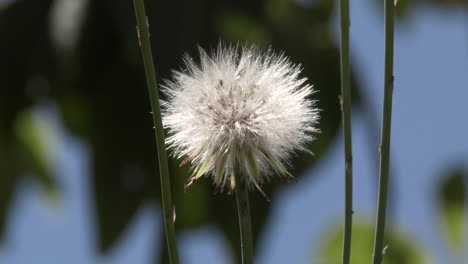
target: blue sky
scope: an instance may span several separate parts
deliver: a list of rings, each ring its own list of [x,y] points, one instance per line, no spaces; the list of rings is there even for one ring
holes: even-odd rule
[[[392,139],[392,165],[396,194],[394,208],[388,222],[397,225],[426,250],[436,263],[457,263],[449,255],[438,221],[434,195],[439,176],[454,164],[461,163],[468,169],[468,123],[466,119],[468,112],[468,45],[467,10],[446,9],[424,6],[415,11],[405,23],[397,23],[395,42],[395,82]],[[16,195],[8,223],[6,238],[0,250],[0,263],[18,264],[39,263],[102,264],[149,263],[156,248],[154,236],[161,225],[153,221],[160,218],[157,210],[149,206],[143,207],[117,246],[106,256],[99,256],[96,251],[96,239],[92,219],[92,203],[90,196],[88,178],[82,176],[89,172],[89,150],[84,142],[63,131],[61,153],[65,155],[58,169],[63,190],[61,200],[56,203],[46,203],[45,194],[32,182],[24,182]],[[257,263],[273,264],[288,263],[315,263],[314,250],[328,227],[342,219],[344,198],[342,140],[336,142],[317,167],[308,172],[319,175],[292,184],[276,197],[273,205],[271,219],[261,240]],[[380,11],[368,1],[351,1],[351,43],[352,59],[364,88],[366,99],[379,120],[383,94],[383,20]],[[368,131],[362,112],[356,111],[353,117],[354,173],[354,208],[357,215],[373,217],[376,205],[375,169],[378,152],[378,131]],[[211,227],[199,231],[179,234],[182,263],[205,264],[229,263],[229,252],[219,232]],[[334,26],[338,42],[337,18]]]

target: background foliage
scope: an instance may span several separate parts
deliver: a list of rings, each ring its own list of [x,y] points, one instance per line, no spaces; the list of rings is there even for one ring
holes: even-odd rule
[[[0,235],[5,231],[7,215],[18,183],[26,177],[32,177],[54,198],[54,193],[62,191],[55,178],[53,166],[58,157],[53,144],[59,144],[50,123],[34,110],[35,106],[45,102],[57,105],[63,122],[72,133],[84,139],[92,150],[92,188],[100,252],[104,254],[115,245],[142,203],[154,203],[159,206],[159,182],[149,103],[136,33],[132,2],[128,0],[73,1],[45,0],[17,0],[0,8]],[[196,56],[198,46],[214,48],[219,40],[231,42],[247,42],[285,52],[294,61],[303,65],[305,74],[320,92],[315,95],[322,113],[320,138],[309,146],[316,155],[300,155],[292,161],[293,174],[300,180],[304,172],[317,162],[337,138],[340,124],[339,93],[339,57],[337,45],[331,36],[331,20],[336,9],[335,2],[325,0],[309,2],[282,0],[236,1],[200,0],[162,1],[150,0],[147,4],[154,56],[159,79],[170,78],[170,69],[177,69],[185,52]],[[235,219],[234,198],[223,195],[213,195],[209,181],[199,181],[185,193],[182,186],[188,175],[187,168],[177,166],[181,161],[171,160],[172,186],[177,212],[176,230],[180,231],[213,225],[221,229],[238,259],[238,227],[231,222]],[[457,171],[440,184],[441,189],[433,193],[439,197],[442,220],[450,241],[460,246],[463,202],[467,198],[463,187],[463,171]],[[252,208],[255,215],[253,226],[255,236],[259,235],[269,217],[270,205],[260,195],[254,194]],[[404,18],[425,1],[400,1],[399,14]],[[360,95],[360,85],[356,81],[352,84],[354,105],[366,109]],[[275,182],[264,187],[271,198],[285,185]],[[466,1],[439,1],[432,1],[441,7],[448,5],[466,5]],[[409,253],[403,257],[414,260],[407,262],[396,261],[390,263],[417,263]],[[164,254],[155,254],[155,261],[163,263]],[[402,243],[403,252],[413,246]],[[81,11],[73,13],[73,4]],[[369,1],[379,9],[376,1]],[[360,225],[354,233],[360,233]]]

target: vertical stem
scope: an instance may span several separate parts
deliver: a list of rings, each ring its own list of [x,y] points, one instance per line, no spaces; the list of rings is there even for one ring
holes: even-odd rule
[[[391,119],[392,109],[393,81],[394,83],[393,70],[394,29],[394,5],[393,0],[384,0],[385,26],[385,58],[384,81],[384,96],[383,111],[382,130],[380,150],[380,169],[379,182],[378,205],[377,220],[373,258],[373,264],[379,264],[382,262],[383,254],[383,246],[385,226],[387,200],[388,178],[389,173],[390,151]]]
[[[166,240],[168,248],[169,258],[171,264],[178,264],[179,262],[175,234],[175,230],[172,215],[173,206],[172,202],[167,155],[165,146],[164,133],[162,122],[156,78],[152,55],[150,40],[148,20],[147,19],[143,0],[134,0],[134,5],[137,23],[137,30],[139,41],[141,48],[144,65],[147,81],[153,115],[153,120],[155,128],[155,133],[159,163],[160,172],[161,192],[162,207],[163,211]]]
[[[353,211],[352,206],[353,194],[352,157],[352,144],[351,121],[351,98],[350,77],[349,54],[349,29],[350,25],[349,6],[349,0],[340,0],[340,14],[341,36],[340,50],[341,58],[341,91],[342,95],[341,100],[342,119],[344,142],[345,166],[345,217],[344,232],[343,247],[342,264],[349,264],[350,260],[352,225],[352,217]]]
[[[241,179],[241,175],[238,173],[236,173],[236,186],[235,188],[237,204],[239,225],[240,231],[241,246],[242,260],[242,264],[253,264],[253,244],[251,222],[249,200],[247,183]]]
[[[464,188],[464,198],[463,202],[464,206],[463,211],[462,218],[468,220],[468,175],[464,174],[463,174]],[[467,249],[468,247],[468,221],[462,221],[465,223],[464,226],[464,233],[461,246],[463,247],[461,248]],[[460,254],[460,263],[463,263],[463,260],[467,260],[468,258],[468,251],[464,249],[464,253]]]

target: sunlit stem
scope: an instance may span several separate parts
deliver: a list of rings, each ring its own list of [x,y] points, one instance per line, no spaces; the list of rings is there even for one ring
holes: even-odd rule
[[[253,243],[251,222],[248,190],[247,181],[242,181],[242,177],[240,173],[236,173],[235,178],[236,184],[235,189],[237,204],[240,235],[241,244],[242,264],[253,264]]]
[[[340,45],[341,71],[341,101],[342,119],[344,143],[345,167],[345,217],[344,230],[343,247],[342,264],[349,264],[350,260],[351,250],[352,224],[352,220],[353,208],[352,210],[353,190],[352,142],[351,121],[351,98],[350,75],[349,48],[350,44],[349,39],[350,17],[349,12],[349,0],[340,0],[340,15],[341,37]]]
[[[393,61],[394,39],[394,4],[393,0],[385,0],[384,6],[385,26],[385,50],[384,87],[384,100],[383,107],[382,130],[380,150],[380,169],[379,182],[378,205],[377,219],[373,257],[373,264],[381,264],[383,256],[384,237],[386,214],[389,173],[390,153],[391,120],[392,114],[392,101],[394,77],[393,74]]]
[[[156,77],[152,55],[148,22],[145,11],[143,0],[134,0],[134,5],[137,23],[138,40],[141,48],[144,65],[148,86],[154,123],[160,172],[161,192],[161,196],[164,220],[165,231],[170,263],[175,264],[179,263],[173,219],[173,205],[172,203],[167,156],[165,145],[164,134],[161,115]]]

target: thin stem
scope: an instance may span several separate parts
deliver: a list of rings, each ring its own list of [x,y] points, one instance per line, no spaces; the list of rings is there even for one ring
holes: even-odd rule
[[[340,13],[341,35],[340,51],[341,55],[341,91],[342,95],[341,100],[342,119],[344,142],[345,166],[345,217],[344,232],[343,247],[342,264],[349,264],[350,260],[352,225],[352,217],[353,211],[352,207],[353,193],[352,144],[351,121],[351,99],[349,53],[349,29],[350,25],[349,6],[349,0],[340,0]]]
[[[377,220],[373,258],[373,264],[379,264],[382,262],[383,254],[383,246],[385,226],[387,201],[388,181],[389,172],[390,152],[391,121],[392,107],[393,83],[394,83],[393,70],[394,31],[394,5],[393,0],[385,0],[384,8],[385,18],[385,58],[384,81],[384,98],[381,142],[380,149],[380,167],[379,184],[378,205]]]
[[[241,175],[237,173],[236,178],[236,188],[235,186],[237,204],[239,225],[240,231],[241,246],[242,260],[242,264],[253,264],[253,244],[251,223],[250,210],[248,191],[248,187],[245,181],[241,181]]]
[[[134,5],[137,23],[137,28],[138,38],[142,53],[144,65],[148,86],[154,123],[160,172],[161,192],[162,207],[163,211],[165,231],[170,263],[175,264],[179,263],[175,234],[175,230],[173,220],[173,207],[171,193],[167,155],[165,146],[164,133],[162,122],[161,115],[156,77],[152,55],[150,40],[149,27],[143,0],[134,0]]]

